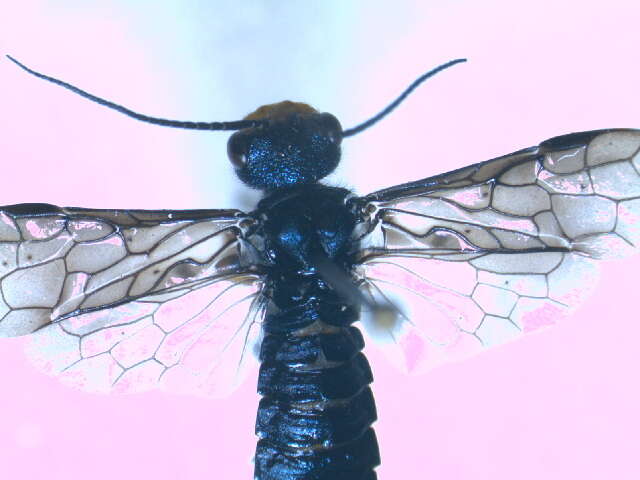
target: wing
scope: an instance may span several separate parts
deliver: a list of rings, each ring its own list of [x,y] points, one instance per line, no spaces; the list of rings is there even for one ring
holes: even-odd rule
[[[0,336],[17,336],[35,332],[29,351],[37,365],[75,385],[89,390],[126,392],[145,390],[156,385],[174,390],[212,395],[223,392],[229,384],[223,377],[235,376],[238,368],[225,368],[228,363],[236,367],[247,357],[248,344],[259,341],[262,279],[251,245],[243,239],[254,220],[241,212],[232,210],[151,211],[62,208],[44,204],[21,204],[0,208]]]
[[[58,376],[63,383],[92,392],[136,393],[157,388],[173,392],[212,397],[227,396],[242,380],[261,338],[261,324],[263,309],[261,291],[262,280],[253,275],[227,275],[174,287],[113,307],[82,314],[55,321],[34,333],[26,350],[36,366],[48,374]]]
[[[462,358],[483,349],[558,322],[591,291],[597,276],[596,259],[627,256],[634,253],[640,238],[640,130],[603,130],[556,137],[534,147],[438,176],[383,190],[355,200],[363,218],[362,246],[357,273],[363,291],[377,302],[390,304],[400,312],[395,322],[372,318],[364,325],[373,336],[400,345],[401,353],[395,352],[393,360],[407,371],[420,371],[446,360]]]

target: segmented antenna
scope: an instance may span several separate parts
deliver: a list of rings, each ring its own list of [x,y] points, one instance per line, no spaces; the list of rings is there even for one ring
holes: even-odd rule
[[[30,74],[47,81],[60,86],[94,102],[106,107],[117,111],[135,119],[152,124],[176,128],[202,130],[238,130],[246,128],[250,128],[265,124],[267,122],[260,120],[246,120],[223,122],[197,122],[172,120],[148,116],[133,111],[125,107],[96,96],[70,84],[61,80],[40,73],[31,69],[9,55],[6,55],[8,59]]]
[[[458,59],[452,60],[433,69],[427,72],[414,81],[399,97],[379,113],[373,117],[357,126],[343,131],[342,137],[352,136],[368,128],[379,121],[394,109],[415,89],[422,83],[429,78],[442,71],[456,64],[466,62],[467,59],[462,58]]]
[[[223,122],[197,122],[172,120],[148,116],[133,111],[125,107],[102,98],[98,97],[68,83],[53,77],[45,75],[31,69],[9,55],[6,55],[8,59],[30,74],[65,88],[89,100],[138,120],[149,123],[169,127],[200,130],[237,130],[265,125],[267,121],[261,120],[246,120]],[[342,138],[357,134],[373,125],[383,118],[393,110],[415,89],[426,80],[439,72],[459,63],[466,62],[466,59],[455,59],[439,66],[427,72],[414,81],[398,98],[375,116],[355,127],[343,131]]]

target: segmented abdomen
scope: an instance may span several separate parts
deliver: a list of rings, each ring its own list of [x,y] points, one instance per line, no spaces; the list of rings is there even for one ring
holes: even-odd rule
[[[376,475],[373,469],[380,463],[377,441],[371,425],[376,419],[376,408],[371,390],[372,374],[367,360],[361,351],[365,343],[358,329],[349,325],[358,317],[352,308],[342,307],[331,312],[343,318],[331,318],[331,325],[317,318],[311,325],[291,331],[269,331],[269,325],[283,325],[282,318],[265,318],[265,337],[262,344],[258,392],[263,396],[259,405],[255,432],[259,438],[255,459],[255,480],[375,480]]]

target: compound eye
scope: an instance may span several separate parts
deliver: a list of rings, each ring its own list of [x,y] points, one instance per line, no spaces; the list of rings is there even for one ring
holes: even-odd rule
[[[337,118],[329,113],[322,113],[320,117],[320,124],[325,132],[326,137],[334,144],[340,144],[342,139],[342,128]]]
[[[247,160],[248,140],[247,135],[240,131],[233,134],[229,139],[227,145],[227,151],[228,157],[232,165],[237,169],[242,169],[246,166]]]

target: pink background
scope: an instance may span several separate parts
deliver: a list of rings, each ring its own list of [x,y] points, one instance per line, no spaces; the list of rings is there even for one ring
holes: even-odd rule
[[[160,2],[137,2],[135,9],[122,2],[30,2],[4,10],[0,26],[0,49],[43,71],[148,114],[189,120],[234,120],[261,104],[284,99],[304,100],[337,115],[348,128],[377,111],[421,72],[451,58],[467,56],[471,61],[432,80],[385,122],[345,143],[344,165],[334,180],[361,193],[438,173],[527,147],[557,134],[598,128],[638,126],[640,72],[637,35],[640,8],[637,1],[433,2],[318,1],[315,7],[301,7],[302,2],[236,2],[232,10],[223,2],[175,2],[173,9]],[[635,298],[639,263],[636,259],[607,265],[595,295],[564,325],[458,364],[447,365],[419,378],[398,375],[375,350],[371,352],[380,421],[376,425],[383,458],[379,478],[472,479],[635,479],[640,477],[638,347],[640,329]],[[34,370],[22,356],[20,339],[0,342],[0,477],[16,479],[250,479],[255,438],[252,434],[257,402],[254,374],[230,399],[207,400],[162,394],[97,396],[71,390]],[[5,60],[0,61],[0,152],[3,186],[0,204],[36,201],[79,206],[131,208],[175,208],[250,207],[251,199],[230,175],[225,156],[226,135],[169,130],[137,123],[27,76]]]

